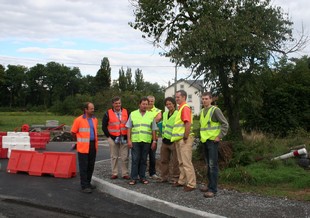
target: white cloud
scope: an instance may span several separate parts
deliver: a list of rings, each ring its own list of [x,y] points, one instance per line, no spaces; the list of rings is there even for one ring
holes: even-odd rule
[[[145,80],[165,85],[174,78],[174,64],[170,63],[168,59],[158,55],[161,50],[154,47],[141,37],[142,33],[128,26],[128,22],[134,21],[133,10],[129,0],[118,0],[114,1],[100,0],[21,0],[0,0],[1,9],[0,18],[0,64],[21,64],[30,67],[38,63],[53,61],[79,67],[83,74],[95,75],[100,66],[101,61],[103,57],[108,57],[112,68],[112,79],[116,79],[121,65],[125,68],[130,67],[133,72],[138,68],[142,69]],[[310,15],[307,11],[310,5],[310,0],[300,0],[296,1],[286,0],[274,0],[273,4],[282,6],[284,12],[288,12],[294,22],[296,30],[301,30],[301,23],[306,28],[310,28]],[[184,69],[179,69],[179,78],[189,75],[188,71]],[[307,35],[310,30],[306,29]],[[309,53],[309,49],[304,51]]]

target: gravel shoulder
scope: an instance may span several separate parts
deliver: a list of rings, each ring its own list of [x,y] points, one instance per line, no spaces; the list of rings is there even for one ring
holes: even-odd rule
[[[139,184],[132,186],[128,184],[128,181],[120,178],[113,180],[110,179],[111,171],[110,161],[108,159],[107,161],[96,162],[95,170],[93,176],[123,188],[150,196],[159,199],[196,210],[204,211],[209,213],[227,217],[237,218],[248,217],[289,217],[310,218],[310,202],[305,202],[289,200],[284,198],[279,198],[267,197],[229,190],[219,190],[217,196],[214,198],[208,199],[203,197],[203,193],[199,191],[199,187],[195,190],[191,192],[184,192],[182,188],[173,187],[168,183],[158,183],[150,179],[150,183],[147,185]]]

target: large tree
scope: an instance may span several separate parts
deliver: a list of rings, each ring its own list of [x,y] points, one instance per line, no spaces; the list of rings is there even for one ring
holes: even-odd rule
[[[44,105],[46,107],[48,106],[49,98],[47,89],[46,80],[47,74],[45,66],[42,64],[38,64],[30,68],[26,75],[27,83],[28,87],[27,88],[27,104],[34,106]]]
[[[5,79],[6,81],[5,68],[4,66],[0,64],[0,104],[4,106],[8,100],[7,100],[9,95],[9,91],[6,86]]]
[[[259,74],[260,69],[267,66],[274,52],[285,53],[285,43],[293,41],[292,34],[292,23],[281,10],[281,8],[271,6],[270,0],[216,0],[212,1],[200,0],[131,0],[134,7],[135,21],[129,24],[134,28],[146,33],[143,37],[152,39],[154,46],[164,46],[166,51],[164,54],[176,63],[192,69],[194,78],[203,77],[208,84],[212,84],[222,95],[224,99],[224,103],[233,136],[241,137],[241,128],[239,122],[239,109],[243,99],[249,99],[253,93],[242,86],[246,83],[252,83],[250,74]]]
[[[104,57],[101,62],[101,64],[100,68],[97,73],[95,77],[95,79],[96,87],[95,87],[97,91],[104,91],[110,88],[111,84],[111,69],[109,61],[107,57]]]
[[[126,76],[127,90],[130,91],[134,91],[135,87],[135,85],[132,79],[132,73],[131,68],[127,68],[125,78]]]
[[[9,107],[21,107],[25,106],[25,89],[27,88],[27,84],[25,82],[27,69],[25,66],[17,65],[8,65],[8,69],[5,72],[5,85],[8,91],[10,96]]]
[[[123,67],[119,70],[119,73],[118,84],[119,90],[124,91],[128,90],[127,89],[127,79],[126,81],[125,73]]]
[[[135,72],[135,89],[138,91],[142,91],[144,87],[144,82],[142,70],[141,70],[138,68]]]

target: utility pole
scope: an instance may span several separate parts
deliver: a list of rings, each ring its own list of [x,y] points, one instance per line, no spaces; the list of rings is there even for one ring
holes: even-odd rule
[[[176,96],[177,88],[177,64],[176,62],[175,69],[175,77],[174,82],[175,80],[174,87],[174,96]]]

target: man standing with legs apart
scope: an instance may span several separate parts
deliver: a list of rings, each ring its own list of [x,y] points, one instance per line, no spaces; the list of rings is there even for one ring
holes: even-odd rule
[[[200,189],[204,193],[204,197],[210,198],[215,196],[217,192],[218,173],[219,169],[218,164],[218,151],[219,141],[227,134],[228,128],[228,123],[221,110],[217,107],[211,105],[212,101],[212,94],[208,92],[202,93],[202,102],[204,107],[200,115],[200,133],[201,141],[203,144],[203,149],[206,163],[208,167],[207,178],[208,176],[208,186]]]
[[[91,184],[91,180],[95,165],[96,155],[98,148],[98,142],[97,131],[98,121],[94,114],[94,107],[93,103],[88,102],[83,106],[84,114],[80,116],[75,119],[71,129],[72,136],[77,142],[77,146],[79,166],[80,176],[80,182],[83,193],[91,193],[93,189],[97,188]]]
[[[156,154],[157,146],[158,134],[158,130],[156,133],[156,145],[155,149],[150,148],[149,153],[149,174],[150,178],[157,180],[159,179],[158,175],[156,173]],[[153,96],[148,96],[149,103],[148,107],[148,111],[152,113],[156,123],[157,123],[162,119],[162,115],[161,110],[155,107],[155,97]]]
[[[112,99],[112,108],[107,111],[104,115],[102,122],[102,129],[108,141],[110,149],[111,160],[111,164],[112,172],[111,179],[118,179],[118,161],[120,156],[121,162],[121,168],[122,178],[127,180],[130,179],[128,172],[128,157],[127,134],[127,129],[125,125],[128,119],[128,111],[124,108],[121,107],[121,98],[117,96]]]
[[[127,136],[128,142],[128,146],[131,150],[132,161],[131,170],[131,181],[128,183],[131,185],[135,185],[139,179],[142,184],[148,184],[148,181],[145,176],[147,164],[147,157],[150,147],[154,150],[156,147],[156,132],[157,127],[152,112],[147,111],[148,103],[148,99],[145,97],[140,100],[139,105],[139,109],[134,111],[130,114],[129,118],[126,124],[127,129],[128,127]]]
[[[187,93],[183,90],[176,91],[176,102],[179,106],[178,113],[176,116],[174,126],[172,132],[172,136],[171,141],[176,143],[176,147],[177,155],[179,164],[180,174],[178,182],[173,184],[174,187],[180,187],[184,186],[184,190],[186,192],[195,190],[196,186],[196,177],[194,167],[192,163],[192,147],[194,139],[192,132],[191,134],[192,114],[191,109],[188,104],[186,104]]]

